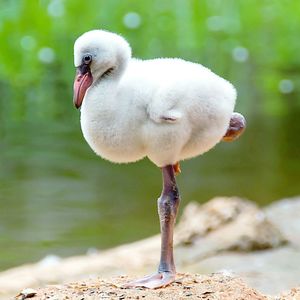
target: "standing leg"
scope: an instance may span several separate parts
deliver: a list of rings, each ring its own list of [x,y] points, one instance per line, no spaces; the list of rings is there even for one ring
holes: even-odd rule
[[[176,273],[173,255],[173,232],[180,200],[179,194],[174,174],[173,166],[167,166],[162,169],[163,175],[163,189],[161,197],[158,200],[158,211],[160,220],[161,236],[161,255],[159,269],[159,273],[170,273],[169,276],[173,274],[175,279],[175,273]]]
[[[174,168],[171,164],[162,168],[163,182],[163,188],[162,193],[158,201],[158,211],[160,220],[161,236],[161,253],[160,262],[157,273],[129,283],[125,286],[130,287],[142,286],[150,288],[156,288],[163,287],[171,283],[175,280],[176,272],[173,254],[173,232],[180,200],[179,194],[175,178]]]

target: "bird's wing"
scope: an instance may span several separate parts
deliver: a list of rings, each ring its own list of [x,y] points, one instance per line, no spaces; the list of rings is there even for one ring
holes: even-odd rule
[[[153,111],[149,112],[149,115],[150,119],[157,123],[177,123],[181,120],[182,116],[182,114],[180,111],[173,109],[160,113],[154,113]]]
[[[160,118],[162,122],[175,123],[179,122],[182,117],[182,113],[180,111],[174,110],[171,110],[167,111],[163,114],[160,117]]]

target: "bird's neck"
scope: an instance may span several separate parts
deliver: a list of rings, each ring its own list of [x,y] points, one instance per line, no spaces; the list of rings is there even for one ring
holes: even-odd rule
[[[117,55],[114,60],[113,60],[109,63],[99,68],[92,71],[93,73],[94,82],[92,87],[94,86],[96,87],[101,86],[100,90],[101,89],[109,87],[110,88],[114,86],[114,85],[118,85],[120,80],[125,72],[131,58],[128,53],[124,52],[126,53],[120,52],[121,54]]]
[[[117,101],[116,96],[119,82],[119,78],[114,76],[109,76],[92,85],[87,92],[81,107],[81,116],[86,117],[92,122],[94,121],[105,120],[108,122],[112,122],[116,119],[119,112],[118,108],[116,101]]]

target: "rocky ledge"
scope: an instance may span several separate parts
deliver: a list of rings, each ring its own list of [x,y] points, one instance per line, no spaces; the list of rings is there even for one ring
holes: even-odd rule
[[[30,295],[33,300],[50,300],[65,299],[80,300],[109,299],[146,299],[153,300],[166,299],[170,300],[185,299],[203,299],[208,300],[212,299],[233,300],[263,300],[272,299],[265,296],[253,289],[249,287],[239,278],[228,276],[221,274],[202,275],[182,274],[178,274],[177,280],[169,286],[163,289],[151,290],[143,288],[129,289],[122,288],[122,285],[132,278],[124,276],[105,280],[101,279],[88,280],[77,283],[71,283],[63,285],[58,285],[37,290]],[[26,299],[26,294],[21,294],[16,297],[22,299]]]

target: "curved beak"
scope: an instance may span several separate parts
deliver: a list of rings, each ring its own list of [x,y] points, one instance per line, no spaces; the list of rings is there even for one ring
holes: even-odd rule
[[[76,108],[80,108],[86,92],[87,90],[91,85],[93,81],[93,79],[89,66],[85,65],[80,65],[82,66],[77,67],[76,75],[74,81],[74,89],[73,102]]]

